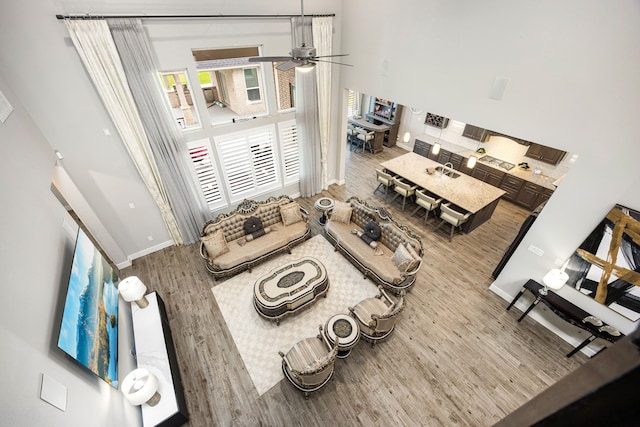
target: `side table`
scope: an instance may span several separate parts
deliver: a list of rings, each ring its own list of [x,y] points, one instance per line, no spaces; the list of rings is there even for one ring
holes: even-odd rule
[[[314,205],[315,209],[322,212],[322,216],[317,221],[322,225],[326,225],[327,217],[326,213],[334,208],[335,204],[334,200],[328,197],[322,197],[317,199]]]
[[[337,357],[342,359],[349,356],[353,348],[359,340],[360,336],[360,330],[358,324],[351,316],[344,314],[336,314],[327,320],[324,330],[325,336],[332,346],[335,343],[336,337],[339,337],[338,350]]]
[[[592,316],[586,311],[566,300],[554,292],[550,291],[545,295],[539,292],[544,287],[530,278],[522,287],[505,310],[509,310],[524,293],[527,290],[531,292],[535,298],[528,307],[517,320],[519,322],[525,318],[531,310],[541,302],[562,319],[588,332],[590,336],[568,353],[566,357],[572,356],[597,338],[598,338],[614,343],[625,336],[612,327]]]

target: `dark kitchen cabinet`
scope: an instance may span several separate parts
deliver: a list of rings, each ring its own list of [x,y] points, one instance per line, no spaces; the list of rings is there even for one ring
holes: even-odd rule
[[[503,198],[510,201],[515,201],[524,183],[524,180],[509,174],[506,174],[500,186],[506,193]]]
[[[566,153],[567,152],[535,143],[530,143],[529,147],[525,155],[527,157],[539,160],[543,162],[555,165],[563,158]]]
[[[454,169],[457,170],[461,170],[461,166],[466,163],[466,159],[462,156],[458,154],[452,153],[451,154],[449,160],[452,164]]]
[[[464,129],[462,135],[463,136],[477,141],[484,142],[487,140],[491,133],[485,129],[475,126],[467,124]]]
[[[437,161],[442,164],[444,164],[450,162],[451,157],[452,153],[450,151],[441,149]]]
[[[516,203],[526,208],[532,210],[539,205],[538,201],[540,197],[543,187],[533,183],[529,182],[525,182],[517,196]]]
[[[428,158],[432,147],[432,145],[424,141],[415,138],[413,152],[422,156]]]
[[[502,172],[494,168],[477,162],[470,176],[496,187],[500,187],[500,185],[505,175],[505,172]]]
[[[543,203],[544,203],[550,198],[554,191],[554,190],[549,189],[547,188],[543,188],[537,201],[536,202],[536,207]]]

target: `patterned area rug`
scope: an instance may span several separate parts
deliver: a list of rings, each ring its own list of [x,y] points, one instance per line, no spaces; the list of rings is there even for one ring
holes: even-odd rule
[[[262,395],[282,379],[281,360],[278,351],[285,353],[298,341],[318,334],[318,325],[324,325],[327,319],[338,313],[348,313],[347,307],[352,306],[366,298],[374,296],[378,293],[376,285],[370,279],[364,279],[362,274],[338,252],[334,252],[332,245],[322,235],[317,235],[301,245],[294,247],[291,254],[281,255],[253,269],[252,273],[244,272],[211,288],[247,370],[258,393]],[[278,325],[259,316],[253,305],[253,287],[257,279],[280,265],[305,256],[313,256],[325,265],[331,283],[326,298],[321,297],[308,308],[296,314],[284,318]]]

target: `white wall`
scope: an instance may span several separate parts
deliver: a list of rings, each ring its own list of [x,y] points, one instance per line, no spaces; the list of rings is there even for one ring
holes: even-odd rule
[[[0,89],[15,109],[4,124],[0,124],[0,156],[5,161],[0,171],[0,192],[4,201],[2,209],[0,259],[0,269],[2,273],[2,297],[0,301],[0,338],[3,350],[0,354],[0,369],[6,385],[0,391],[0,411],[3,425],[12,426],[34,425],[67,426],[100,425],[137,425],[138,416],[133,407],[124,401],[121,393],[73,362],[56,347],[62,307],[66,293],[77,226],[50,189],[56,161],[53,151],[1,74]],[[39,399],[42,372],[67,387],[67,410],[63,412]],[[123,378],[133,365],[129,352],[131,336],[126,307],[120,306],[120,336],[119,379]]]
[[[635,163],[640,155],[640,123],[633,117],[639,109],[640,76],[636,71],[640,48],[639,4],[632,1],[619,2],[614,9],[599,0],[558,2],[548,0],[527,3],[496,0],[481,2],[448,2],[432,0],[407,0],[398,2],[351,0],[344,3],[343,50],[351,53],[355,67],[344,70],[340,85],[476,125],[565,150],[580,156],[492,288],[505,298],[511,298],[528,278],[540,279],[557,258],[566,259],[614,204],[619,203],[639,209],[640,195],[635,188],[639,173]],[[632,331],[634,324],[571,289],[562,289],[562,294],[625,332]],[[490,99],[489,93],[495,77],[510,77],[510,81],[502,101]],[[348,23],[363,10],[367,10],[367,30]],[[540,258],[526,250],[531,243],[545,251]]]

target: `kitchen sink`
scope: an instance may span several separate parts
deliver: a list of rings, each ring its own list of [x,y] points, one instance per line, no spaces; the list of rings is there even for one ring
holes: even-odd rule
[[[437,166],[438,167],[435,167],[436,172],[437,172],[443,175],[454,179],[460,177],[460,174],[451,169],[443,167],[444,166]]]

